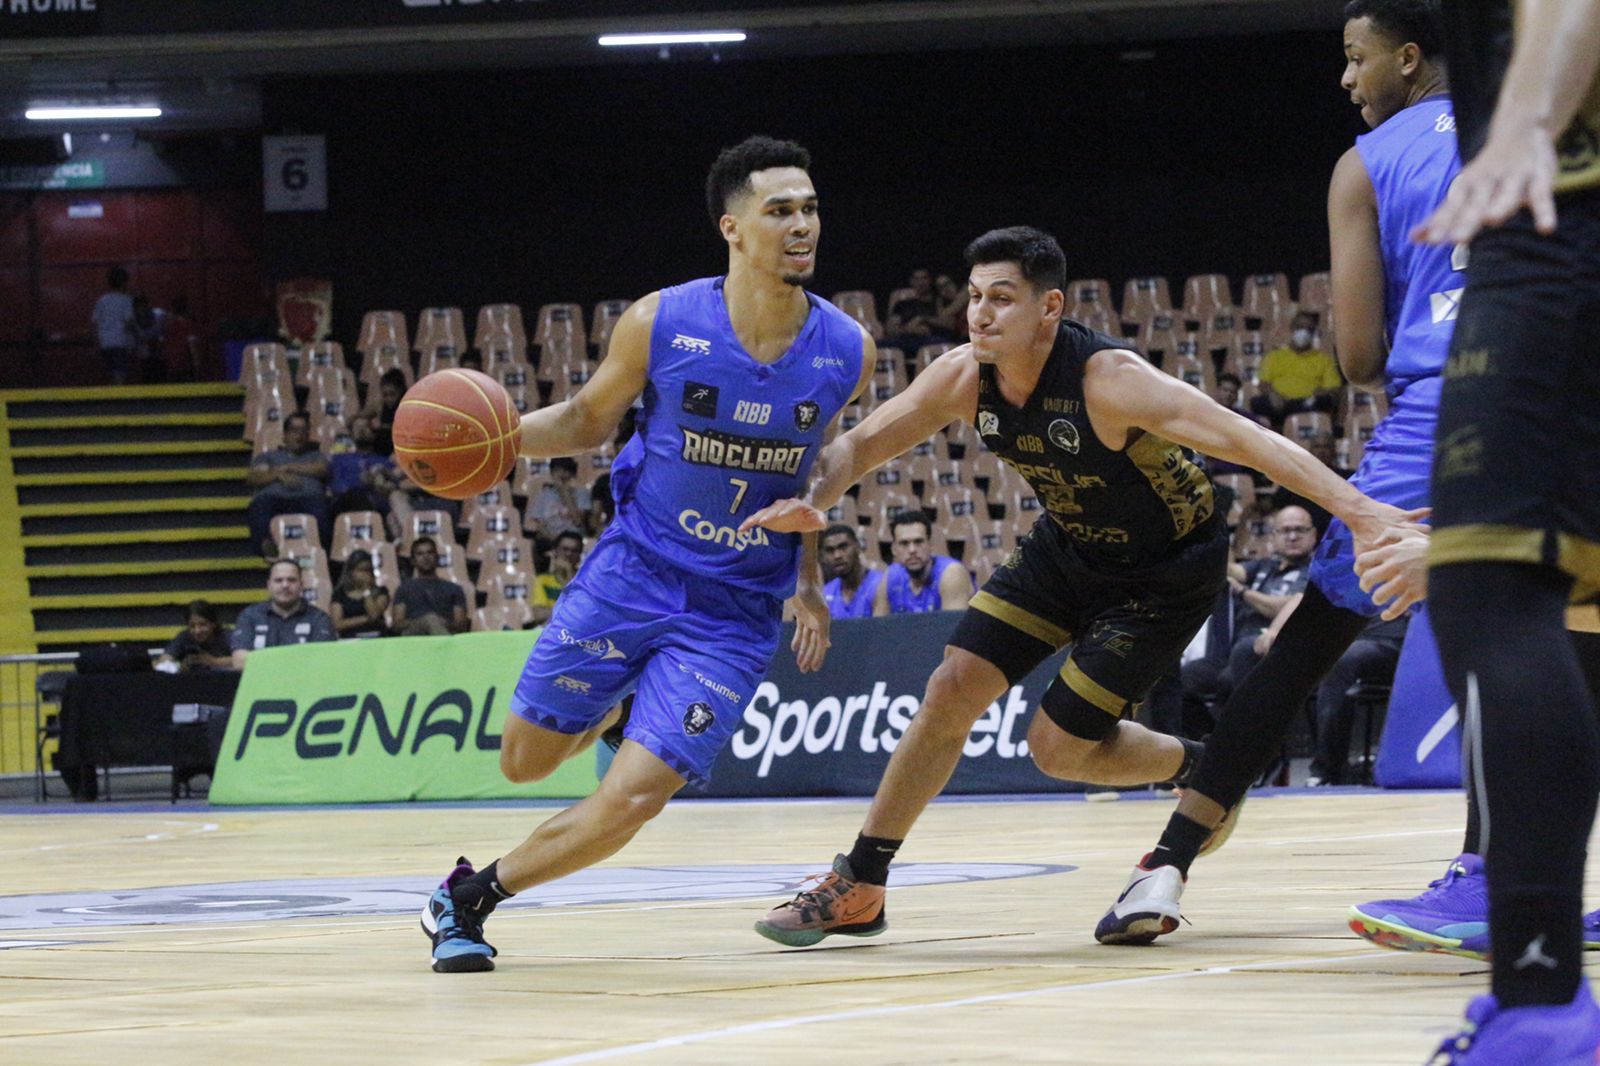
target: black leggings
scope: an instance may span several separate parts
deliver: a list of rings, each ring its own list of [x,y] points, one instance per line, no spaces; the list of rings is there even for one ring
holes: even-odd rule
[[[1371,621],[1362,615],[1332,605],[1315,585],[1309,585],[1298,607],[1281,630],[1268,654],[1241,680],[1219,712],[1217,724],[1191,781],[1192,789],[1230,810],[1279,754],[1284,737],[1295,716],[1300,713],[1311,691]]]

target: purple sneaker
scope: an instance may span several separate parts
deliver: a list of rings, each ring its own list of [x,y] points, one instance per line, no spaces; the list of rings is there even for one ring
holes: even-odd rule
[[[1351,907],[1348,912],[1349,927],[1359,935],[1379,945],[1402,950],[1443,953],[1485,960],[1489,950],[1489,896],[1482,858],[1466,852],[1451,862],[1443,877],[1430,883],[1428,890],[1414,898],[1380,900]]]
[[[1558,1006],[1530,1006],[1501,1010],[1494,995],[1477,996],[1468,1006],[1462,1032],[1442,1042],[1426,1066],[1593,1066],[1600,1061],[1600,1008],[1596,1004],[1585,979],[1571,1003]]]

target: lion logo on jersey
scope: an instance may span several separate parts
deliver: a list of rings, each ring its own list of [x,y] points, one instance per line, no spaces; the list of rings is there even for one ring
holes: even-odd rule
[[[715,716],[709,704],[697,701],[690,704],[687,709],[683,721],[683,727],[686,734],[690,736],[698,736],[704,733],[715,721]]]
[[[797,403],[794,410],[794,419],[797,430],[804,432],[812,428],[817,422],[820,416],[820,406],[816,402],[807,400]]]
[[[1071,454],[1078,454],[1080,447],[1080,439],[1079,432],[1075,424],[1065,419],[1057,419],[1050,424],[1047,431],[1048,438],[1054,445]]]

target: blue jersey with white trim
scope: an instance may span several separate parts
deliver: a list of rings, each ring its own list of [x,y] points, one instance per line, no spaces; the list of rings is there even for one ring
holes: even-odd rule
[[[1376,193],[1381,249],[1386,275],[1385,318],[1390,350],[1386,366],[1391,396],[1403,390],[1410,381],[1440,374],[1447,358],[1465,278],[1457,249],[1416,244],[1409,234],[1441,204],[1460,167],[1453,104],[1449,96],[1431,97],[1403,110],[1355,141]]]
[[[721,276],[661,290],[650,343],[650,366],[637,433],[612,464],[611,485],[617,504],[616,521],[625,537],[688,571],[782,598],[794,592],[800,537],[757,529],[741,534],[737,529],[747,516],[777,500],[801,494],[829,422],[850,399],[860,378],[864,335],[854,320],[809,292],[810,313],[790,350],[772,364],[760,364],[743,349],[728,315]]]

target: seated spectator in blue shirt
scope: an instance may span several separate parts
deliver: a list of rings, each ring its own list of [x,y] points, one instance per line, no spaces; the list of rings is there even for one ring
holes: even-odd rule
[[[300,565],[292,559],[279,559],[271,564],[267,582],[268,601],[247,606],[237,614],[231,642],[233,668],[242,670],[249,652],[263,648],[337,640],[331,617],[319,608],[304,601]]]
[[[154,669],[168,673],[189,672],[233,668],[229,634],[221,624],[215,607],[203,598],[190,601],[185,610],[186,626],[169,641],[154,665]]]
[[[876,592],[873,614],[879,616],[895,613],[917,613],[965,609],[976,589],[973,575],[958,561],[949,557],[933,555],[931,548],[931,524],[920,511],[907,511],[891,520],[891,551],[894,561]]]
[[[428,537],[417,537],[413,543],[411,557],[413,576],[402,581],[394,597],[393,618],[393,632],[399,636],[442,635],[464,632],[468,628],[469,620],[464,591],[453,581],[437,576],[438,552],[435,540]]]
[[[820,562],[826,582],[822,591],[831,616],[835,618],[863,618],[872,616],[876,594],[884,576],[882,571],[865,565],[856,532],[847,524],[831,525],[822,535],[820,547]]]
[[[350,434],[354,447],[352,451],[337,453],[329,457],[329,494],[332,500],[331,511],[334,516],[353,511],[372,511],[387,515],[389,509],[389,496],[398,486],[398,477],[392,459],[376,451],[376,437],[371,420],[362,414],[350,419]]]
[[[310,437],[309,419],[301,412],[284,418],[282,447],[263,453],[254,460],[247,473],[247,484],[255,492],[248,506],[248,518],[253,543],[269,558],[277,557],[277,549],[269,537],[272,517],[282,514],[304,513],[316,517],[321,537],[329,536],[329,515],[324,493],[329,468],[327,460]]]

